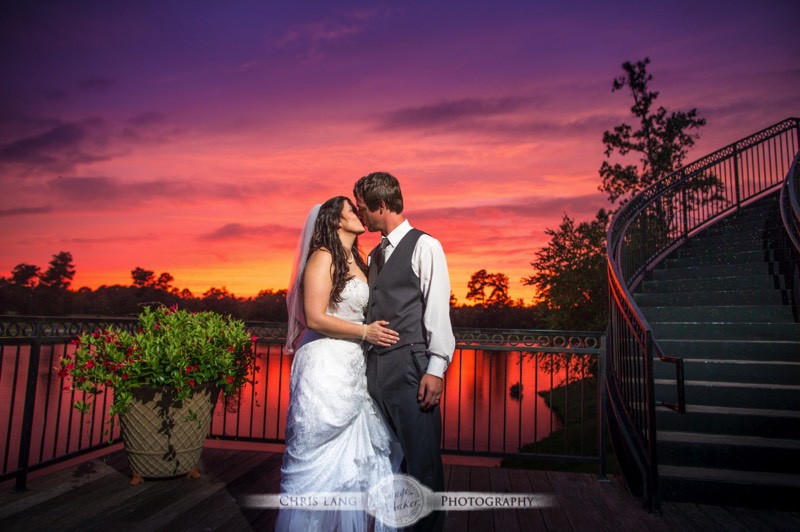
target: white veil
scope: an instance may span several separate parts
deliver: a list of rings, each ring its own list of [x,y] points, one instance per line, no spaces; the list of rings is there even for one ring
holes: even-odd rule
[[[321,205],[317,204],[312,207],[307,216],[305,224],[301,233],[296,253],[286,298],[288,314],[288,324],[286,340],[283,350],[285,354],[293,354],[306,328],[304,312],[302,283],[304,271],[308,257],[310,244],[315,224]]]

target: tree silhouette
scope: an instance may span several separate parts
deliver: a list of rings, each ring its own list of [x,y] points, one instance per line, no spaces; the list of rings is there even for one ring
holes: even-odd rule
[[[629,88],[634,101],[630,111],[639,122],[637,130],[625,122],[602,134],[607,159],[614,153],[624,156],[632,152],[640,154],[641,169],[635,165],[610,164],[607,160],[603,162],[599,172],[602,180],[599,190],[607,193],[612,204],[618,201],[623,206],[632,196],[680,167],[688,152],[699,136],[695,131],[706,124],[706,120],[698,117],[696,107],[688,111],[669,112],[663,107],[652,110],[659,93],[648,88],[653,76],[646,71],[651,59],[647,58],[635,63],[625,62],[622,67],[626,74],[614,79],[612,92]]]
[[[48,269],[44,274],[40,276],[40,286],[55,289],[66,290],[68,289],[75,274],[75,268],[73,261],[72,254],[68,252],[61,252],[53,256]]]
[[[546,318],[551,328],[573,330],[603,330],[607,322],[607,288],[605,238],[610,215],[602,208],[594,221],[577,223],[566,214],[557,230],[547,229],[546,234],[552,237],[548,245],[536,252],[536,259],[530,264],[535,268],[532,276],[523,279],[523,284],[535,286],[550,310]]]
[[[171,283],[174,281],[174,277],[170,274],[166,272],[162,272],[154,284],[154,288],[168,292],[172,291]]]
[[[154,284],[155,275],[153,271],[142,269],[144,268],[136,267],[131,273],[134,287],[144,288],[145,287],[153,286]]]
[[[639,192],[679,168],[698,136],[696,132],[706,121],[697,116],[697,110],[669,112],[663,107],[653,108],[659,93],[648,88],[653,76],[646,71],[651,59],[646,58],[635,63],[625,62],[622,66],[625,75],[613,79],[612,93],[628,87],[633,99],[631,113],[638,122],[637,128],[625,123],[604,132],[602,139],[607,160],[614,155],[624,157],[638,153],[640,166],[603,161],[599,172],[602,182],[598,189],[607,193],[609,201],[623,205]],[[605,237],[611,213],[601,209],[593,221],[578,223],[565,214],[558,229],[544,231],[551,239],[548,245],[538,251],[533,262],[534,274],[522,280],[525,284],[534,285],[548,306],[548,321],[551,327],[559,329],[603,330],[607,321],[607,282]],[[687,209],[707,201],[718,201],[720,196],[712,192],[723,185],[714,175],[707,175],[693,192],[713,191],[703,195],[691,193],[685,196]],[[648,231],[649,237],[656,238],[668,232],[673,223],[671,212],[664,208],[655,214],[655,229]],[[669,204],[670,198],[665,195],[665,205]]]
[[[16,286],[33,288],[36,284],[37,280],[40,276],[41,270],[38,266],[24,263],[20,263],[12,269],[10,282]]]
[[[485,269],[481,269],[473,274],[468,284],[468,291],[466,298],[470,300],[474,300],[478,305],[487,306],[500,306],[508,304],[510,301],[508,294],[509,284],[509,278],[503,273],[488,273]],[[489,292],[488,297],[486,294],[488,288]]]

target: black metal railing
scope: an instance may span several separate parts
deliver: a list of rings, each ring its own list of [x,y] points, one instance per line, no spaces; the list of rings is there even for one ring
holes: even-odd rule
[[[788,238],[792,244],[792,250],[791,271],[787,272],[791,284],[792,304],[796,319],[800,319],[800,152],[798,152],[781,188],[780,199],[780,206],[781,218]]]
[[[699,231],[780,187],[799,148],[800,118],[789,118],[713,153],[674,172],[636,196],[616,213],[609,228],[607,241],[610,312],[608,333],[607,382],[609,405],[609,425],[617,457],[630,488],[641,495],[646,505],[651,508],[659,507],[656,442],[654,382],[652,368],[654,356],[676,365],[676,395],[661,402],[681,413],[685,408],[681,359],[664,355],[646,319],[630,295],[647,273],[665,256]]]
[[[605,476],[604,379],[596,374],[604,369],[605,337],[602,333],[565,331],[460,329],[456,331],[457,349],[446,376],[442,408],[443,427],[442,448],[444,453],[530,460],[574,461],[598,465],[600,476]],[[109,440],[119,441],[119,425],[106,414],[114,391],[103,391],[94,397],[91,410],[83,415],[70,406],[78,397],[58,375],[59,360],[74,349],[71,340],[81,333],[101,330],[111,325],[134,328],[137,321],[129,319],[78,320],[66,318],[23,318],[0,315],[0,427],[6,428],[6,437],[0,444],[3,459],[0,480],[16,478],[16,489],[24,491],[28,472],[109,447]],[[286,331],[285,323],[247,323],[248,327],[257,337],[258,362],[253,385],[248,384],[234,400],[218,403],[208,437],[215,439],[283,444],[292,357],[281,353]]]

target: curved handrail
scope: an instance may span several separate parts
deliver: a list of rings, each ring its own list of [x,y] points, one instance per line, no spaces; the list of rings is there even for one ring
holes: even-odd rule
[[[800,252],[800,202],[797,197],[800,196],[800,174],[800,152],[798,152],[781,188],[780,210],[783,223],[788,235],[796,250]]]
[[[793,246],[791,270],[789,274],[793,310],[796,318],[800,318],[800,202],[798,198],[800,194],[800,152],[798,152],[791,168],[781,188],[780,203],[781,218],[787,235]]]
[[[794,154],[800,149],[800,119],[795,117],[784,120],[712,153],[666,176],[634,197],[614,215],[607,234],[607,257],[609,288],[609,315],[607,370],[609,397],[614,411],[625,411],[626,415],[615,420],[621,430],[627,432],[619,441],[627,445],[631,463],[636,463],[639,471],[623,471],[629,480],[636,474],[641,476],[642,495],[648,507],[657,508],[659,504],[656,442],[654,382],[652,370],[653,356],[676,364],[677,404],[664,404],[680,412],[684,409],[682,359],[665,355],[653,335],[652,328],[634,300],[632,292],[645,276],[663,257],[700,230],[780,187]]]

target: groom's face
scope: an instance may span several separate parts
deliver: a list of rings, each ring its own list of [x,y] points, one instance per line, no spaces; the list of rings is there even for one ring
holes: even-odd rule
[[[375,211],[370,211],[362,198],[356,195],[356,204],[359,216],[362,222],[367,228],[371,232],[380,230],[380,224],[379,209]]]

